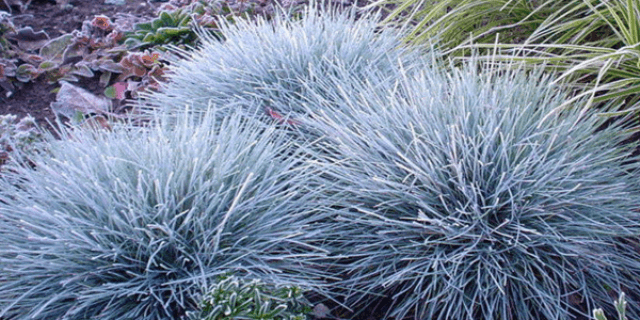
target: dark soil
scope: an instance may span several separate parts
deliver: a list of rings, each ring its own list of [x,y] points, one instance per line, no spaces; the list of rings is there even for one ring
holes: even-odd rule
[[[31,27],[34,32],[43,31],[47,33],[50,40],[82,28],[83,22],[92,20],[96,15],[105,15],[116,23],[121,19],[129,24],[137,22],[147,22],[157,16],[157,11],[167,0],[0,0],[0,11],[7,11],[6,4],[18,3],[29,4],[21,8],[15,5],[11,7],[11,20],[16,29]],[[54,123],[55,115],[49,105],[57,99],[54,90],[59,88],[61,84],[49,84],[44,77],[39,77],[27,83],[14,82],[14,85],[19,86],[14,92],[8,93],[0,88],[0,114],[13,114],[21,118],[30,114],[41,125],[46,128],[51,129],[50,123]],[[88,90],[98,96],[102,96],[105,88],[99,85],[99,80],[97,76],[93,78],[83,78],[79,81],[71,84]],[[328,0],[329,3],[344,5],[355,3],[362,8],[372,0]],[[278,0],[254,0],[262,6],[267,6],[268,3],[283,2]],[[117,112],[124,103],[117,100],[112,100],[113,110]],[[293,3],[306,3],[305,0],[287,1]],[[110,4],[118,1],[123,1],[123,5]]]
[[[154,17],[156,9],[161,6],[163,2],[147,0],[126,0],[124,5],[109,4],[107,0],[45,0],[33,0],[22,12],[16,7],[12,8],[12,21],[16,28],[32,27],[34,31],[44,30],[51,39],[73,31],[81,29],[83,21],[92,19],[96,15],[105,15],[114,20],[125,15],[133,16],[143,19]],[[56,94],[51,92],[60,86],[56,84],[48,84],[45,79],[39,78],[34,81],[26,83],[8,97],[0,90],[0,114],[14,114],[21,118],[27,115],[34,117],[36,121],[44,126],[49,127],[48,123],[53,121],[55,116],[50,108],[50,103],[55,101]],[[101,93],[104,89],[99,86],[96,79],[84,79],[74,84],[97,94]]]

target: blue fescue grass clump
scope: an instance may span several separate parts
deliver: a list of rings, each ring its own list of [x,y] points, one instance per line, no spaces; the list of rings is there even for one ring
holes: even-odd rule
[[[342,249],[334,253],[343,259],[344,279],[342,283],[348,303],[356,310],[364,310],[382,294],[391,298],[388,317],[416,319],[570,319],[572,314],[587,314],[593,306],[609,305],[611,292],[640,289],[640,253],[620,239],[640,236],[638,205],[640,198],[638,157],[630,156],[635,145],[625,142],[631,135],[622,129],[624,121],[608,123],[593,110],[584,110],[578,102],[570,109],[560,109],[567,96],[542,74],[486,68],[480,74],[476,64],[458,68],[425,68],[424,72],[399,79],[395,89],[362,91],[359,96],[345,96],[341,106],[312,114],[318,130],[325,132],[326,154],[323,181],[344,197],[342,205],[329,209],[343,221],[326,228],[327,237],[339,241]],[[631,303],[630,314],[636,317],[640,308]]]
[[[322,206],[317,202],[307,177],[312,171],[303,165],[303,146],[298,147],[272,126],[231,115],[220,123],[212,116],[201,119],[202,125],[192,125],[193,119],[182,118],[175,126],[164,126],[162,121],[148,127],[116,127],[110,132],[91,130],[64,130],[63,139],[50,141],[49,155],[31,158],[33,167],[12,165],[0,177],[0,316],[10,319],[138,319],[142,320],[179,319],[189,310],[197,308],[202,291],[209,288],[220,275],[231,272],[277,285],[294,285],[306,288],[314,287],[316,277],[303,262],[323,255],[323,251],[304,240],[314,232],[308,228],[319,217],[313,213]]]
[[[357,18],[354,11],[320,10],[311,5],[293,17],[281,14],[270,20],[260,17],[251,21],[240,20],[232,24],[221,21],[220,29],[225,38],[223,42],[203,32],[202,46],[191,52],[175,51],[180,58],[171,63],[169,82],[162,85],[161,92],[147,93],[139,106],[143,109],[159,109],[174,113],[184,110],[184,105],[190,105],[193,112],[205,110],[210,106],[234,108],[258,107],[263,114],[273,118],[291,116],[304,110],[303,104],[314,103],[312,96],[318,95],[328,99],[339,99],[345,92],[351,92],[350,83],[369,79],[371,86],[379,86],[394,79],[401,64],[418,56],[418,50],[402,46],[402,34],[399,30],[379,28],[374,14],[365,14]],[[246,102],[257,101],[258,105]]]

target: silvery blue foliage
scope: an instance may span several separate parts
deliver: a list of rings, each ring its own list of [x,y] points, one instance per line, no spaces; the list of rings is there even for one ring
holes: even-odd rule
[[[319,238],[309,226],[321,217],[314,214],[321,206],[314,198],[314,189],[307,176],[313,172],[304,165],[304,146],[298,147],[272,126],[231,115],[221,122],[211,116],[200,119],[201,125],[192,125],[193,119],[183,118],[173,126],[164,126],[162,121],[148,127],[116,127],[110,132],[91,130],[64,130],[63,139],[50,141],[50,155],[32,158],[34,169],[30,166],[5,168],[0,179],[0,316],[10,319],[149,319],[181,319],[189,309],[197,308],[202,291],[221,275],[230,272],[264,280],[269,283],[313,287],[316,277],[304,262],[322,256],[324,251],[305,241],[307,237]]]
[[[356,311],[375,303],[380,293],[391,298],[389,317],[416,319],[571,319],[570,314],[585,313],[595,306],[609,305],[611,292],[621,290],[640,291],[640,255],[636,246],[621,239],[636,239],[640,233],[638,159],[630,154],[635,146],[626,142],[631,135],[620,128],[624,122],[606,124],[606,119],[577,103],[570,109],[558,109],[567,96],[541,74],[483,68],[480,74],[476,64],[459,68],[428,68],[400,79],[396,87],[384,91],[362,88],[360,95],[345,95],[339,106],[309,112],[317,124],[315,129],[326,133],[323,183],[332,185],[331,192],[345,197],[341,204],[328,209],[343,221],[328,227],[326,237],[338,241],[342,249],[333,253],[343,258],[345,280],[341,283],[350,304]],[[640,308],[635,303],[630,312],[636,317]]]
[[[310,6],[294,17],[281,14],[268,21],[260,17],[255,21],[237,21],[233,24],[222,22],[220,28],[226,40],[222,42],[212,36],[202,33],[202,46],[192,52],[176,52],[181,59],[176,59],[170,67],[170,81],[162,87],[161,92],[144,95],[143,108],[157,108],[171,112],[181,112],[187,104],[194,111],[205,110],[211,105],[219,107],[226,106],[230,109],[251,107],[256,109],[256,104],[246,101],[258,101],[257,107],[264,114],[277,118],[301,112],[305,109],[302,105],[315,103],[313,96],[321,96],[325,99],[339,99],[342,95],[351,93],[350,83],[367,80],[372,87],[383,86],[394,79],[402,63],[418,57],[418,50],[411,50],[402,45],[402,32],[394,29],[380,29],[374,15],[365,15],[356,19],[354,12],[322,11]]]

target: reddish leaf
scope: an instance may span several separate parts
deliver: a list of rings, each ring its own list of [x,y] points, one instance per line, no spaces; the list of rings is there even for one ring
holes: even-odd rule
[[[104,95],[109,98],[112,99],[124,100],[125,98],[125,94],[127,90],[128,86],[127,83],[123,82],[118,82],[113,85],[108,87],[104,90]]]
[[[279,113],[272,109],[268,107],[267,106],[266,110],[269,115],[270,116],[274,119],[281,123],[285,123],[292,125],[296,125],[300,124],[299,122],[291,119],[287,119]]]
[[[102,15],[97,15],[92,19],[91,24],[93,26],[105,31],[109,31],[113,30],[114,26],[109,17]]]
[[[144,54],[140,56],[140,60],[143,65],[150,68],[151,67],[159,60],[160,56],[159,52],[148,53],[146,50]]]
[[[26,55],[21,55],[21,58],[26,62],[32,64],[38,64],[44,61],[45,59],[42,57],[38,55],[32,54],[24,54]]]

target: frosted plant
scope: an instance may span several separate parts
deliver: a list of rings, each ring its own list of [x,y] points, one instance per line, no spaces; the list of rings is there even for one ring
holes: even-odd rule
[[[63,130],[63,140],[50,140],[50,155],[33,158],[34,168],[16,166],[0,177],[0,273],[0,316],[11,319],[179,319],[198,305],[202,291],[221,275],[230,272],[263,280],[276,285],[295,285],[311,289],[321,282],[318,274],[304,264],[323,256],[326,250],[305,239],[315,234],[309,227],[322,216],[315,214],[323,205],[314,199],[315,189],[308,178],[314,171],[305,165],[304,146],[298,147],[272,126],[231,115],[215,126],[212,113],[200,120],[202,125],[193,125],[193,119],[183,118],[174,126],[164,125],[162,120],[147,128],[118,126],[109,132],[90,130]]]
[[[418,58],[418,49],[405,49],[402,45],[402,32],[394,29],[379,29],[374,15],[365,15],[356,19],[354,12],[323,11],[310,6],[295,17],[277,15],[270,21],[259,17],[254,21],[236,21],[233,25],[221,21],[220,29],[226,40],[222,41],[203,32],[203,44],[193,52],[176,51],[180,59],[175,59],[170,67],[168,83],[162,85],[160,92],[146,94],[141,104],[142,108],[157,108],[170,112],[181,112],[187,104],[194,111],[206,110],[210,105],[218,107],[226,106],[230,109],[257,108],[265,116],[279,119],[305,111],[303,105],[317,103],[314,97],[321,97],[329,102],[340,99],[345,94],[356,94],[351,87],[351,83],[368,82],[371,87],[384,86],[394,81],[402,64]],[[257,105],[246,101],[258,101]],[[253,115],[256,110],[248,110]]]
[[[231,320],[235,319],[268,320],[306,320],[305,314],[311,311],[310,305],[303,295],[303,290],[297,287],[289,286],[276,287],[255,279],[245,279],[234,276],[223,276],[207,290],[199,307],[199,311],[191,313],[190,320]]]
[[[29,116],[24,117],[17,121],[17,115],[8,114],[0,116],[0,165],[12,157],[18,159],[19,161],[26,160],[32,155],[39,152],[43,152],[43,146],[40,142],[42,139],[42,134],[33,117]]]
[[[333,253],[343,258],[344,279],[341,283],[349,304],[357,311],[374,304],[381,293],[391,298],[388,317],[418,319],[570,319],[572,314],[581,313],[587,316],[590,308],[609,304],[610,290],[639,290],[640,256],[634,241],[640,233],[638,206],[640,194],[637,176],[640,163],[632,153],[634,145],[629,143],[630,133],[623,130],[624,122],[608,123],[593,110],[583,110],[578,102],[569,109],[559,108],[568,96],[549,84],[549,76],[470,65],[458,68],[427,68],[420,74],[408,75],[399,80],[396,89],[362,91],[359,96],[345,96],[341,105],[328,109],[319,109],[311,115],[317,123],[316,129],[327,134],[323,182],[332,186],[330,194],[343,194],[342,205],[327,209],[342,220],[325,229],[327,238],[339,240],[343,249]],[[631,318],[638,316],[638,305],[629,303]]]

